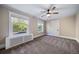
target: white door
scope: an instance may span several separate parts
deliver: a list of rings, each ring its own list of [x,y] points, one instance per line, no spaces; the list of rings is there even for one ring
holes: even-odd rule
[[[48,21],[47,24],[47,33],[48,35],[57,36],[59,35],[59,20],[55,20],[51,21]]]

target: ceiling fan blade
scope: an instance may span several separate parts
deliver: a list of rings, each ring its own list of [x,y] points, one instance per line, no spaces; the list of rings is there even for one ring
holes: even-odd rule
[[[39,11],[42,13],[48,12],[46,11]]]
[[[53,12],[53,14],[60,14],[57,12]]]
[[[53,10],[57,9],[56,8],[55,5],[52,9]]]
[[[42,17],[46,16],[46,14],[45,14],[40,17]]]

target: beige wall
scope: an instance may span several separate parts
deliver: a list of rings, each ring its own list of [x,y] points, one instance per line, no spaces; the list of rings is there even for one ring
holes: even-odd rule
[[[60,21],[60,36],[65,36],[75,38],[76,34],[75,32],[76,28],[75,30],[76,26],[76,20],[75,16],[69,16],[67,17],[61,18]]]
[[[76,18],[75,17],[77,16],[73,15],[75,16],[62,17],[64,18],[56,19],[59,20],[58,24],[59,22],[59,27],[57,28],[59,28],[58,32],[59,30],[59,36],[64,37],[71,38],[75,38],[76,36]],[[51,30],[53,27],[51,29],[51,24],[54,25],[51,23],[50,23],[47,21],[47,25],[48,23],[50,24],[49,28],[50,26],[50,31],[48,29],[49,33],[51,31],[53,30]],[[51,20],[50,22],[54,21],[56,20]],[[54,28],[55,28],[56,27],[54,27]],[[51,32],[51,33],[52,33],[53,32]]]
[[[37,30],[37,25],[38,19],[36,19],[30,18],[30,27],[29,25],[30,29],[30,32],[34,34],[34,37],[39,37],[40,35],[44,35],[46,33],[44,32],[38,33]],[[41,21],[41,20],[40,19],[40,21]],[[45,26],[44,25],[44,27],[45,27]]]
[[[1,21],[0,26],[0,35],[3,36],[7,36],[8,35],[7,31],[8,33],[8,18],[9,16],[7,10],[1,7],[0,8],[0,13],[1,11],[0,16],[1,16],[0,19],[0,23]]]
[[[79,11],[78,14],[76,16],[76,36],[78,43],[79,41]]]
[[[0,34],[1,32],[1,16],[2,12],[1,14],[1,8],[0,11]],[[1,33],[0,36],[1,38]]]
[[[40,33],[39,33],[35,30],[37,30],[37,20],[40,20],[40,19],[33,17],[32,16],[22,12],[14,9],[15,10],[11,9],[8,9],[3,7],[1,8],[0,6],[0,12],[2,12],[2,14],[0,13],[1,18],[0,19],[0,35],[5,36],[3,37],[8,36],[9,32],[8,34],[9,30],[9,25],[8,27],[9,23],[9,11],[15,12],[15,13],[23,15],[27,17],[29,17],[29,23],[30,25],[29,28],[30,26],[29,30],[32,34],[33,32],[34,37],[40,36],[46,34],[44,32]],[[44,22],[45,21],[41,20],[42,21]]]

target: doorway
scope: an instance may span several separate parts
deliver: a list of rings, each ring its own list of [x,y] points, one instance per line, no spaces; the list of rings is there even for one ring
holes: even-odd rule
[[[48,21],[46,27],[47,25],[46,29],[47,27],[47,35],[58,36],[59,36],[59,20],[55,20],[51,21]]]

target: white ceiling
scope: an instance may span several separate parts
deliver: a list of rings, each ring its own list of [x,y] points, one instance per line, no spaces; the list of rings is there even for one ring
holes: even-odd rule
[[[72,5],[74,4],[54,4],[54,7],[55,5],[57,9],[56,10],[60,13],[55,15],[56,14],[52,14],[49,18],[47,16],[41,17],[41,15],[44,15],[39,11],[47,10],[49,8],[50,4],[8,4],[10,5],[6,5],[8,6],[16,9],[21,11],[32,15],[42,19],[45,20],[50,19],[51,20],[56,19],[61,17],[68,16],[76,14],[79,9],[79,5],[77,4]]]

